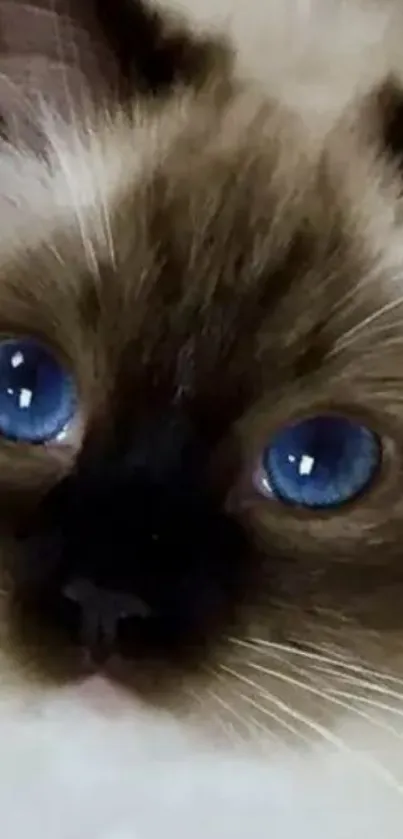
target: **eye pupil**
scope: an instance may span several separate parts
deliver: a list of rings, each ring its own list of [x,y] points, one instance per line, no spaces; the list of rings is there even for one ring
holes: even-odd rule
[[[329,508],[339,506],[351,500],[367,488],[375,474],[381,458],[380,444],[376,434],[358,422],[342,416],[324,415],[309,418],[284,428],[275,435],[263,455],[263,466],[271,492],[278,498],[287,503],[309,508]]]
[[[38,443],[57,437],[63,430],[73,414],[75,405],[75,394],[72,380],[50,351],[34,340],[28,339],[9,339],[0,342],[0,433],[10,439]]]

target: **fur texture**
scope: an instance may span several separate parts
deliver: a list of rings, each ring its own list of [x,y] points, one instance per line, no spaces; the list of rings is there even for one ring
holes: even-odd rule
[[[2,334],[31,334],[48,344],[73,372],[79,392],[79,411],[62,439],[41,447],[0,441],[0,510],[4,695],[0,716],[4,797],[0,813],[7,839],[48,835],[57,839],[177,836],[246,837],[374,837],[387,828],[390,839],[402,833],[402,683],[402,335],[402,14],[399,4],[256,3],[200,4],[177,19],[169,9],[134,6],[156,59],[150,62],[131,43],[116,31],[117,57],[127,84],[107,112],[88,102],[85,121],[72,111],[68,125],[47,109],[37,116],[44,142],[42,158],[5,141],[0,161],[0,305]],[[288,421],[324,410],[347,413],[374,428],[383,444],[382,468],[370,491],[338,512],[307,514],[266,497],[259,482],[260,455],[274,431]],[[129,623],[103,670],[121,686],[115,698],[107,681],[89,682],[79,617],[65,595],[65,582],[77,577],[91,578],[102,588],[133,591],[154,617]]]

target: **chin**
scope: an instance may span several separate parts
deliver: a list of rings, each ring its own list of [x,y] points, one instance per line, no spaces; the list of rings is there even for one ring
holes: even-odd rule
[[[48,837],[67,839],[84,836],[88,839],[153,839],[160,836],[201,839],[207,834],[214,839],[225,837],[263,839],[269,834],[277,839],[321,839],[378,838],[383,830],[392,839],[400,837],[403,814],[402,789],[396,778],[402,778],[403,763],[398,729],[392,733],[383,714],[366,723],[352,714],[318,745],[300,749],[288,749],[272,737],[261,738],[258,751],[235,737],[230,745],[214,746],[191,727],[139,705],[97,677],[74,689],[39,694],[32,690],[3,697],[0,718],[2,750],[1,769],[1,823],[9,839]]]

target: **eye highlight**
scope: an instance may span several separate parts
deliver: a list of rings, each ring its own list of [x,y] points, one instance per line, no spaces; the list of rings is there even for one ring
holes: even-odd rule
[[[33,339],[17,338],[0,341],[0,434],[11,440],[39,444],[57,438],[63,431],[75,413],[77,401],[77,394],[71,377],[48,349]]]
[[[369,487],[381,463],[381,445],[378,436],[367,427],[347,417],[332,415],[318,415],[285,427],[276,433],[264,451],[262,459],[263,482],[265,490],[282,502],[306,508],[317,509],[336,508],[352,500]]]

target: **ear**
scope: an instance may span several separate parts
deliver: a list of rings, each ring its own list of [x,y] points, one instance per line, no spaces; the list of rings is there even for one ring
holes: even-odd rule
[[[191,25],[186,20],[155,4],[153,0],[95,0],[97,15],[105,37],[109,41],[119,66],[122,82],[122,94],[131,98],[135,91],[155,96],[165,94],[174,87],[179,85],[201,87],[211,75],[226,75],[232,64],[232,54],[225,42],[217,37],[193,31]]]
[[[386,152],[397,164],[403,175],[403,84],[396,77],[389,77],[378,89],[374,98],[375,108],[375,114],[378,136],[379,134],[379,124],[381,129],[381,138],[382,147]]]

